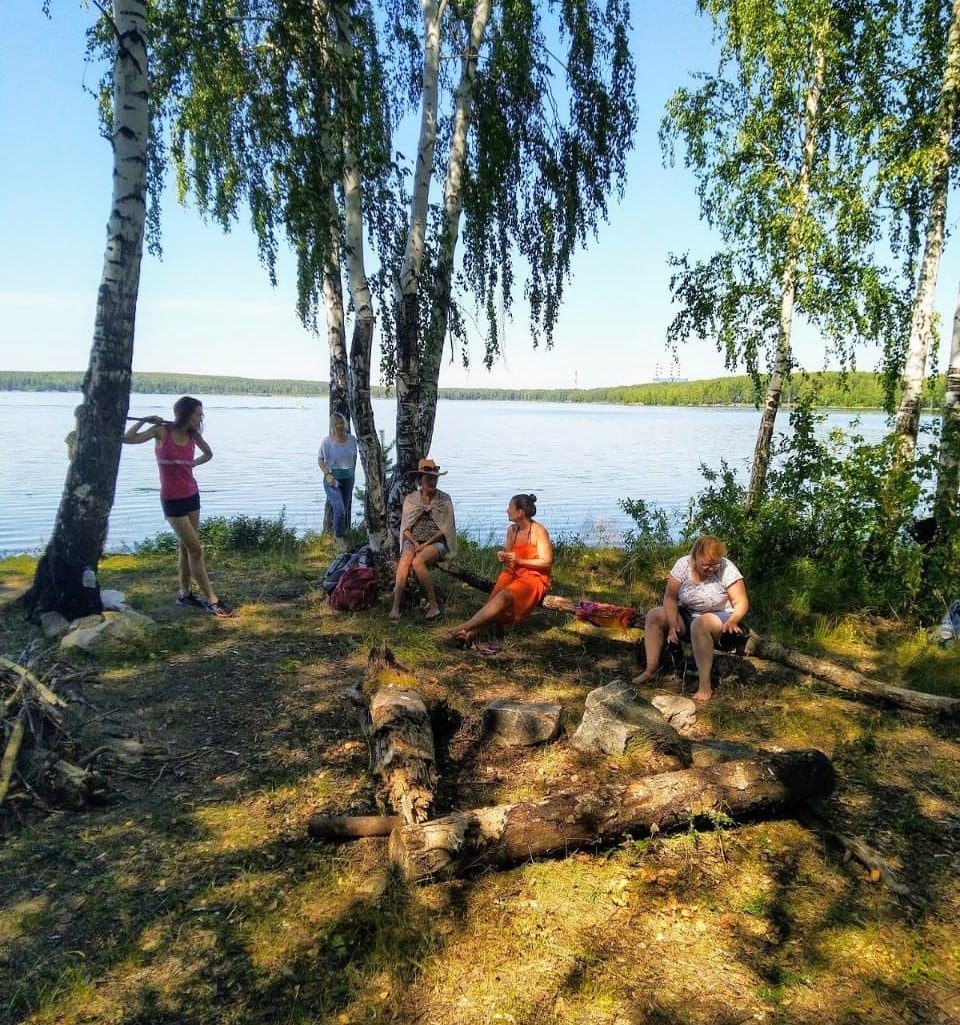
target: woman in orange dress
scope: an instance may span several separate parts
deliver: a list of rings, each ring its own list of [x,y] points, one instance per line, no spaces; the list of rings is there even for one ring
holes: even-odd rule
[[[540,602],[550,586],[550,572],[553,562],[553,547],[548,531],[533,519],[536,513],[536,496],[532,494],[518,494],[511,499],[507,509],[510,525],[507,530],[505,548],[497,553],[497,559],[506,566],[498,578],[485,605],[468,620],[456,627],[451,634],[452,639],[462,644],[472,644],[478,630],[492,622],[507,630],[522,621]]]

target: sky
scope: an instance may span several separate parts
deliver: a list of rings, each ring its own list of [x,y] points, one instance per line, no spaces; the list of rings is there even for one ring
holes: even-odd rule
[[[53,0],[50,20],[42,14],[40,0],[4,0],[0,8],[0,130],[4,143],[0,174],[0,370],[84,370],[88,362],[110,200],[111,152],[98,130],[94,90],[100,72],[84,62],[84,33],[96,11],[77,0]],[[694,180],[682,167],[663,168],[657,132],[667,98],[694,73],[715,67],[708,22],[696,15],[693,0],[633,0],[633,44],[637,70],[639,122],[625,197],[610,206],[609,219],[587,251],[576,255],[552,349],[534,346],[521,305],[507,324],[503,356],[489,373],[483,366],[479,337],[469,371],[445,361],[439,381],[442,387],[587,388],[647,382],[659,377],[707,378],[725,375],[722,358],[709,342],[682,345],[676,364],[664,341],[673,313],[669,291],[669,253],[687,251],[706,256],[715,244],[699,220]],[[258,260],[255,239],[243,220],[228,234],[167,194],[162,212],[162,260],[144,252],[134,354],[134,370],[316,380],[328,379],[326,340],[302,328],[295,314],[295,269],[292,257],[281,258],[276,289]],[[960,277],[960,254],[948,243],[938,285],[937,308],[949,335]],[[820,341],[797,334],[796,353],[807,370],[827,366]],[[867,351],[858,356],[858,369],[874,369],[878,355]],[[946,343],[939,363],[946,366]]]

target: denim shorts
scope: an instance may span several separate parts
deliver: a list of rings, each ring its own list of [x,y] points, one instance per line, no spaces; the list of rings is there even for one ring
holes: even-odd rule
[[[704,613],[694,613],[690,610],[680,605],[679,610],[680,616],[685,628],[685,634],[688,638],[691,634],[691,628],[693,619]],[[713,611],[709,614],[715,615],[722,623],[726,623],[732,615],[732,610],[728,611]]]
[[[443,541],[431,543],[437,548],[439,555],[439,561],[443,561],[449,553],[449,546]],[[415,543],[405,537],[401,549],[401,555],[409,549],[413,550]]]

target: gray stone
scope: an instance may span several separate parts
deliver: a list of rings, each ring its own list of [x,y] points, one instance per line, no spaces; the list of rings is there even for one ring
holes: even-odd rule
[[[484,710],[483,719],[484,734],[507,746],[530,746],[552,741],[559,735],[562,706],[558,703],[526,703],[502,699],[490,703]]]
[[[54,611],[46,612],[41,615],[41,627],[45,637],[50,638],[56,638],[66,633],[70,628],[70,623],[61,613]]]
[[[108,612],[96,617],[85,617],[74,624],[72,629],[61,640],[59,649],[66,651],[77,648],[92,654],[108,646],[121,646],[125,641],[138,639],[157,626],[149,617],[130,610],[121,612]]]
[[[676,695],[668,695],[663,694],[652,697],[651,703],[675,729],[681,729],[694,725],[697,721],[697,705],[692,699]]]
[[[583,718],[571,741],[572,746],[582,751],[617,756],[636,752],[659,771],[689,767],[692,761],[689,742],[680,736],[653,706],[639,698],[628,684],[617,680],[603,687],[596,689],[587,696]]]

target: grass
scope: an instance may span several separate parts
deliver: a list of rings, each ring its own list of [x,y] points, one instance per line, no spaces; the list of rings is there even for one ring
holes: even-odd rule
[[[361,677],[369,649],[385,641],[415,674],[434,717],[440,760],[438,811],[536,798],[561,788],[624,778],[631,761],[585,759],[567,745],[590,689],[633,674],[636,632],[606,633],[541,610],[488,657],[447,646],[444,630],[477,606],[478,594],[438,573],[444,621],[426,628],[415,611],[390,625],[386,605],[361,614],[336,614],[314,590],[333,554],[326,540],[312,540],[297,553],[225,549],[210,558],[215,585],[239,609],[236,620],[219,621],[175,607],[172,556],[162,551],[106,559],[100,580],[160,624],[150,643],[85,665],[94,670],[75,686],[91,747],[102,727],[158,744],[162,754],[131,764],[103,764],[117,798],[101,809],[44,812],[22,796],[4,805],[0,854],[0,978],[0,1023],[200,1025],[392,1022],[663,1025],[731,1023],[960,1022],[960,888],[954,868],[960,849],[960,738],[955,724],[848,700],[824,685],[758,664],[742,676],[728,676],[699,718],[701,735],[759,745],[819,747],[833,759],[839,778],[836,794],[816,808],[833,829],[869,842],[915,896],[907,901],[791,817],[734,826],[722,815],[674,835],[655,835],[441,884],[407,886],[385,874],[386,842],[375,838],[341,846],[311,842],[304,828],[311,813],[368,814],[377,810],[365,743],[344,691]],[[819,619],[786,641],[879,678],[960,696],[960,650],[940,651],[912,624],[855,617]],[[646,608],[662,591],[661,565],[642,575],[616,553],[569,544],[558,545],[555,591]],[[495,697],[561,701],[565,738],[541,749],[518,751],[479,744],[482,708]],[[0,608],[3,655],[17,659],[36,637],[7,601]],[[21,558],[2,563],[6,599],[30,581],[33,563]],[[493,575],[490,554],[467,551],[473,570]]]

